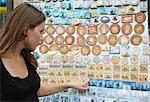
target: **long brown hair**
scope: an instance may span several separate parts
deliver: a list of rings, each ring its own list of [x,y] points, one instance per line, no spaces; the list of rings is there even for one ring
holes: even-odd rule
[[[27,3],[22,3],[13,10],[12,11],[9,16],[2,32],[1,34],[0,32],[0,55],[6,51],[11,47],[15,45],[16,42],[17,44],[17,42],[25,39],[24,29],[27,27],[33,28],[38,25],[45,21],[45,17],[43,13],[42,12],[31,5]],[[24,50],[25,51],[22,51],[23,56],[27,58],[30,63],[36,67],[37,67],[37,62],[33,55],[28,51]]]

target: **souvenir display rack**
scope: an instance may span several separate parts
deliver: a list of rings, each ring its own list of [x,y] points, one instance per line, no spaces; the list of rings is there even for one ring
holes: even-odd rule
[[[39,64],[38,73],[42,77],[42,81],[48,83],[52,84],[69,82],[79,80],[85,82],[90,79],[93,80],[97,79],[101,79],[105,86],[93,86],[89,83],[90,90],[83,95],[80,95],[80,92],[70,95],[74,89],[70,89],[58,94],[49,97],[41,98],[41,101],[46,100],[50,100],[53,102],[69,102],[103,102],[103,100],[107,102],[115,102],[117,101],[122,102],[126,101],[135,102],[149,102],[148,94],[149,96],[150,68],[150,61],[149,57],[150,53],[150,43],[148,29],[148,14],[147,1],[134,0],[43,0],[25,0],[39,9],[45,14],[46,18],[46,32],[44,35],[45,39],[43,44],[38,47],[34,54],[38,60]],[[127,87],[123,88],[117,89],[113,87],[116,81],[122,83],[122,87]],[[101,93],[106,92],[102,96],[98,96],[99,92],[98,89],[101,89]],[[107,91],[113,92],[113,96],[109,96],[110,93]],[[134,84],[135,86],[137,89],[132,88]],[[117,90],[118,94],[114,92]],[[91,90],[97,90],[95,91],[89,91]],[[133,97],[134,94],[136,98]],[[95,92],[95,94],[91,93]]]

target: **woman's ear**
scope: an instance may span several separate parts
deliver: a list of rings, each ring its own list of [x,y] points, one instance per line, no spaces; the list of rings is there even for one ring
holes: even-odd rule
[[[27,37],[28,29],[29,31],[29,26],[26,26],[24,29],[24,36]]]

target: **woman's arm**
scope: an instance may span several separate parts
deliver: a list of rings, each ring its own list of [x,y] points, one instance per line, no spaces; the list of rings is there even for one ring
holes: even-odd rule
[[[37,96],[45,96],[50,95],[55,93],[60,92],[68,88],[75,88],[81,91],[85,91],[88,90],[86,83],[85,84],[81,82],[73,82],[71,83],[72,82],[68,83],[58,84],[52,85],[48,85],[45,83],[41,83],[40,88],[41,89],[39,89],[37,94],[39,95]]]

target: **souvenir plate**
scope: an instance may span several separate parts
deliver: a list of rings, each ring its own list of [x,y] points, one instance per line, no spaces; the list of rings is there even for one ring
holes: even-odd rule
[[[142,41],[142,37],[140,35],[136,34],[132,36],[131,39],[131,43],[135,46],[136,46],[140,45]]]
[[[118,41],[118,39],[116,35],[110,35],[108,39],[108,43],[111,45],[116,45]]]
[[[119,44],[123,46],[124,46],[128,45],[129,41],[129,37],[126,35],[121,35],[119,38]]]
[[[65,27],[63,26],[57,26],[56,29],[56,33],[61,35],[65,33]]]
[[[82,36],[78,36],[76,40],[76,42],[78,46],[82,46],[85,45],[85,38]]]
[[[48,50],[48,46],[43,44],[44,45],[40,45],[39,50],[42,54],[43,54],[47,53],[49,49]]]
[[[131,34],[132,30],[132,25],[129,23],[124,23],[122,26],[122,30],[123,34],[127,35]]]
[[[134,29],[135,33],[140,34],[142,34],[144,32],[144,28],[145,29],[143,24],[141,23],[139,23],[135,25]]]
[[[97,56],[100,55],[102,50],[100,46],[99,45],[95,45],[92,47],[92,51],[93,55]]]
[[[70,46],[70,50],[69,50],[72,55],[75,55],[79,53],[79,46],[76,44],[74,44]]]
[[[57,35],[55,38],[55,43],[58,45],[60,45],[64,43],[64,37],[61,35]]]
[[[85,45],[81,47],[81,54],[87,56],[85,55],[89,55],[91,51],[89,46]]]
[[[120,26],[117,24],[112,24],[110,27],[110,32],[113,34],[118,34],[120,31]]]
[[[146,16],[145,13],[141,12],[137,12],[139,13],[136,13],[135,17],[135,21],[138,23],[142,23],[146,20]]]
[[[87,44],[91,46],[92,46],[96,44],[97,40],[96,36],[93,35],[89,35],[86,40]]]
[[[98,33],[97,28],[97,26],[88,26],[88,34],[97,34]]]
[[[99,35],[98,38],[99,43],[101,44],[105,44],[107,41],[107,36],[105,35]]]
[[[67,34],[74,34],[75,30],[75,26],[71,25],[67,26],[66,30]]]
[[[48,35],[44,38],[44,42],[49,45],[50,44],[52,44],[54,40],[54,37],[50,35]]]
[[[58,51],[59,50],[59,46],[56,44],[51,44],[49,48],[50,51]]]
[[[69,50],[68,45],[67,44],[64,44],[60,45],[60,52],[63,54],[67,54]]]
[[[54,34],[55,30],[55,27],[51,25],[49,25],[46,29],[46,33],[49,34]]]
[[[76,44],[74,44],[70,46],[70,51],[75,51],[79,50],[79,46]]]
[[[77,34],[83,36],[81,35],[85,35],[87,31],[87,28],[83,25],[79,25],[77,28]]]
[[[107,34],[109,32],[109,28],[108,24],[104,23],[100,25],[99,30],[101,34]]]
[[[67,35],[65,39],[66,44],[71,45],[74,43],[74,37],[71,35]]]

